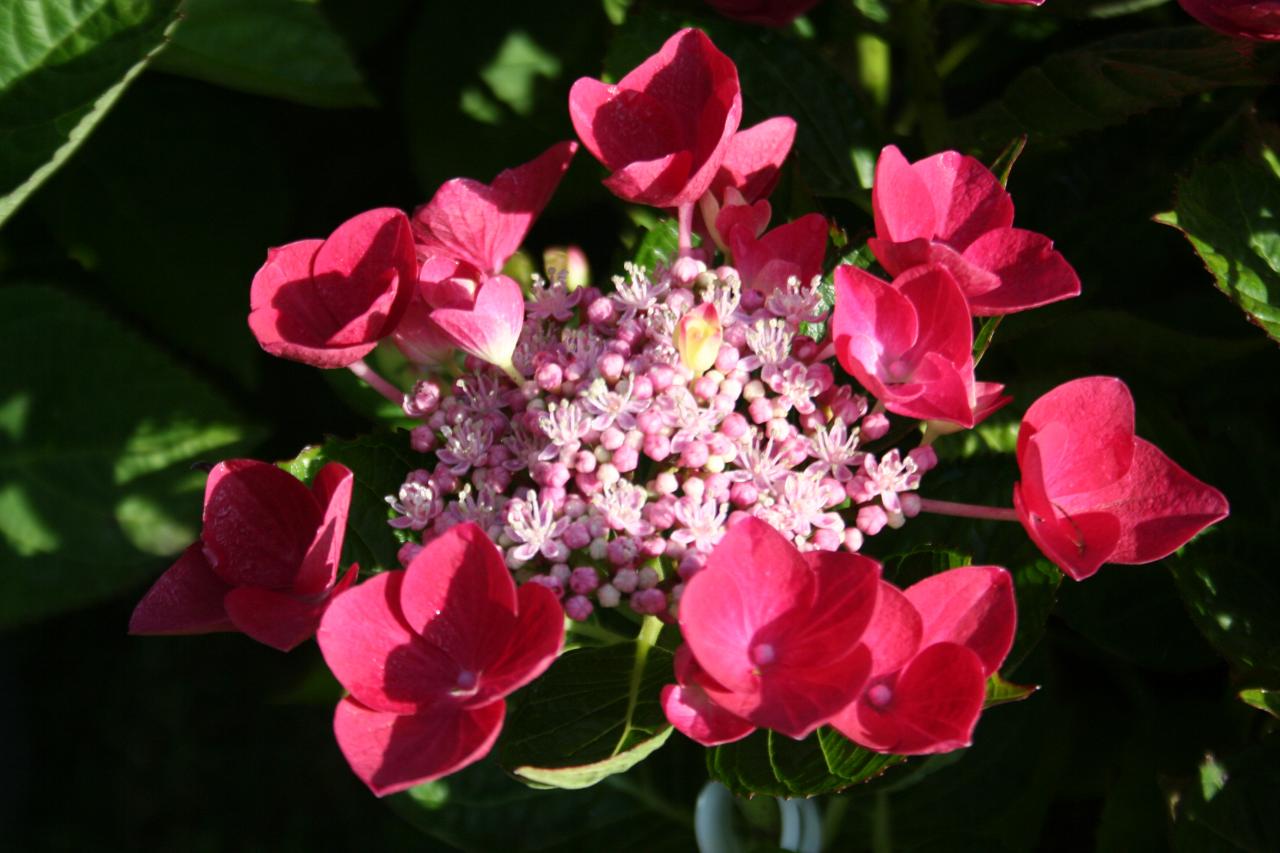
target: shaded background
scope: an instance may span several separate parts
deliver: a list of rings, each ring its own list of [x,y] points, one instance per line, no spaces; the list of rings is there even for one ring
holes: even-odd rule
[[[690,849],[689,814],[706,772],[702,751],[677,737],[629,776],[572,794],[527,791],[484,762],[429,799],[377,802],[346,768],[329,731],[337,691],[312,644],[285,656],[235,635],[145,640],[123,634],[133,603],[197,532],[203,474],[191,464],[239,455],[286,459],[307,445],[368,430],[368,403],[342,378],[264,356],[246,329],[248,284],[270,245],[327,233],[357,211],[387,205],[411,210],[451,176],[488,178],[572,135],[565,104],[577,76],[625,73],[684,21],[699,21],[740,65],[748,124],[784,112],[801,122],[796,152],[773,199],[775,223],[814,209],[836,218],[855,245],[867,235],[869,171],[883,143],[924,156],[909,68],[897,51],[877,67],[876,47],[905,37],[881,2],[827,0],[798,25],[774,32],[725,22],[701,4],[568,0],[521,4],[262,0],[190,0],[166,50],[131,84],[75,154],[0,228],[0,614],[6,653],[0,659],[0,835],[13,850],[444,849],[446,841],[475,849]],[[1020,132],[1031,138],[1010,179],[1020,226],[1048,233],[1082,276],[1083,297],[1005,321],[982,367],[983,377],[1008,383],[1016,403],[980,431],[942,445],[949,460],[925,481],[928,496],[1007,504],[1017,417],[1037,395],[1067,378],[1093,373],[1122,375],[1138,400],[1138,431],[1232,500],[1233,517],[1161,565],[1109,568],[1083,585],[1064,581],[1046,631],[1011,676],[1043,687],[1032,699],[985,713],[973,750],[916,772],[918,761],[839,798],[822,798],[837,849],[1006,850],[1279,849],[1275,720],[1236,698],[1242,688],[1280,688],[1275,413],[1280,407],[1277,346],[1217,289],[1182,234],[1152,221],[1202,169],[1257,153],[1274,134],[1273,50],[1223,62],[1222,40],[1190,24],[1173,3],[1055,0],[1039,10],[948,3],[935,19],[949,125],[944,142],[991,159]],[[527,242],[532,251],[571,241],[585,248],[598,277],[618,269],[649,223],[598,186],[603,170],[583,151]],[[881,559],[927,542],[1008,566],[1032,566],[1038,555],[1015,526],[922,519],[867,545]],[[11,175],[46,84],[36,75],[0,90],[1,175]],[[1248,221],[1263,283],[1280,276],[1276,211],[1263,197],[1235,197]],[[114,7],[168,24],[175,4],[135,2]],[[776,817],[756,804],[743,819],[766,837]],[[99,68],[91,53],[70,80]],[[1131,33],[1137,46],[1098,45]]]

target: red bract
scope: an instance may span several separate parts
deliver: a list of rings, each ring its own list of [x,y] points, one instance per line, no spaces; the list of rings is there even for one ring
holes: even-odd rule
[[[701,745],[714,746],[739,740],[755,731],[754,725],[719,706],[710,698],[701,684],[710,683],[722,693],[725,688],[716,684],[699,666],[688,646],[684,645],[677,650],[674,665],[677,684],[664,686],[661,695],[661,700],[666,717],[675,728]]]
[[[1069,575],[1079,581],[1095,573],[1103,563],[1142,564],[1167,556],[1204,528],[1228,515],[1228,504],[1222,493],[1191,476],[1153,445],[1134,435],[1134,405],[1130,392],[1121,380],[1109,377],[1088,377],[1066,383],[1045,394],[1029,408],[1021,423],[1017,445],[1017,457],[1022,479],[1014,488],[1014,505],[1026,530],[1043,552]]]
[[[353,482],[352,472],[338,463],[329,463],[317,474],[310,489],[288,473],[269,463],[239,459],[218,464],[211,472],[206,485],[203,535],[151,588],[134,610],[128,631],[133,634],[188,634],[238,630],[261,642],[286,652],[313,635],[330,600],[354,581],[358,569],[353,566],[340,582],[338,572]]]
[[[921,264],[944,265],[960,285],[975,316],[1010,314],[1080,294],[1080,282],[1072,268],[1044,235],[1011,227],[1015,215],[1011,198],[993,174],[976,159],[948,150],[910,165],[894,145],[884,148],[877,164],[872,196],[876,235],[868,244],[883,267],[895,276]]]
[[[408,303],[418,271],[409,221],[400,210],[381,208],[358,215],[339,226],[326,240],[302,240],[269,250],[267,261],[256,273],[251,288],[250,328],[264,350],[272,354],[322,368],[345,367],[364,357],[396,326]]]
[[[533,582],[517,589],[499,551],[477,525],[466,523],[454,527],[424,547],[405,570],[384,572],[340,597],[326,613],[317,638],[328,666],[350,694],[339,703],[335,717],[336,740],[355,773],[380,797],[444,776],[485,756],[497,738],[505,716],[505,696],[537,677],[552,663],[563,643],[563,612],[553,592]]]
[[[441,359],[457,348],[513,373],[512,356],[523,327],[525,303],[519,283],[504,275],[488,275],[464,261],[438,256],[424,261],[415,295],[404,318],[396,329],[394,340],[407,357],[420,363],[429,363]]]
[[[736,67],[700,30],[684,29],[669,38],[659,51],[612,86],[586,77],[575,82],[570,93],[570,115],[578,135],[591,153],[613,172],[604,185],[624,200],[660,207],[675,207],[696,202],[708,189],[722,163],[741,116],[742,104]]]
[[[1228,35],[1268,41],[1280,40],[1280,2],[1274,0],[1195,0],[1178,0],[1184,10],[1203,24]]]
[[[740,225],[732,226],[727,234],[732,249],[734,262],[741,276],[744,287],[758,289],[768,294],[785,286],[789,278],[794,277],[807,286],[815,276],[821,275],[828,230],[827,220],[815,212],[773,229],[757,238],[750,228]],[[725,219],[723,211],[718,221]]]
[[[871,750],[901,754],[924,754],[945,752],[968,746],[984,702],[986,679],[1000,667],[1012,644],[1016,620],[1016,608],[1010,576],[1003,568],[990,566],[974,566],[955,569],[927,578],[902,592],[882,581],[876,609],[863,640],[872,653],[872,674],[859,698],[830,722],[850,739]]]
[[[1000,386],[974,382],[972,324],[962,291],[943,267],[917,267],[898,277],[890,284],[850,265],[845,265],[836,269],[832,330],[838,361],[891,412],[910,417],[951,422],[969,428],[1007,400],[999,397]]]
[[[803,553],[767,523],[747,517],[729,529],[707,560],[706,567],[689,580],[680,603],[679,619],[682,633],[704,678],[696,671],[687,674],[713,704],[755,726],[769,728],[797,739],[806,736],[857,697],[870,669],[870,653],[858,642],[874,608],[879,565],[859,555],[816,551]],[[686,689],[679,704],[702,700],[690,698]]]
[[[772,27],[782,27],[818,4],[819,0],[707,0],[708,4],[727,17],[749,23]]]
[[[724,158],[710,186],[711,193],[718,200],[723,200],[726,192],[731,188],[737,191],[748,204],[770,195],[777,182],[781,168],[792,147],[796,131],[796,123],[791,117],[780,116],[768,119],[746,129],[736,132],[729,141]]]
[[[455,178],[443,184],[429,202],[414,211],[412,226],[419,250],[425,256],[441,256],[460,260],[486,273],[497,274],[519,248],[530,227],[552,196],[578,147],[576,143],[566,141],[554,145],[534,160],[501,173],[489,185],[467,178]]]

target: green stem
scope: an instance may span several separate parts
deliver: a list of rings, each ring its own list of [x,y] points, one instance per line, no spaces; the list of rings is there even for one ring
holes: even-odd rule
[[[944,148],[947,137],[947,119],[932,37],[933,18],[929,0],[903,0],[896,5],[898,25],[907,57],[908,83],[916,113],[919,119],[921,134],[927,150],[936,151]]]
[[[871,848],[874,853],[892,853],[890,806],[889,794],[882,792],[878,792],[875,797],[875,802],[871,818]]]

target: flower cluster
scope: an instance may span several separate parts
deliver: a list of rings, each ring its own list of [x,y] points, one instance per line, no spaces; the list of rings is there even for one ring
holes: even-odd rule
[[[900,591],[862,551],[874,535],[926,511],[1021,521],[1039,548],[1076,580],[1109,563],[1143,563],[1162,557],[1226,514],[1226,500],[1134,434],[1133,402],[1120,380],[1097,377],[1064,384],[1029,407],[1019,434],[1014,509],[972,507],[921,498],[922,479],[939,463],[933,440],[977,424],[1011,399],[975,374],[974,318],[1026,310],[1079,294],[1079,278],[1046,236],[1014,227],[1013,199],[978,160],[949,150],[912,163],[889,145],[876,166],[872,251],[885,276],[845,263],[824,280],[829,223],[816,212],[772,228],[768,197],[795,136],[795,122],[781,116],[741,129],[742,98],[735,65],[698,30],[683,30],[617,84],[580,79],[570,93],[570,115],[584,146],[611,171],[605,186],[627,201],[675,210],[679,233],[676,257],[652,270],[632,264],[604,287],[586,283],[575,251],[523,285],[503,271],[568,168],[578,145],[566,141],[488,183],[455,178],[412,215],[381,208],[354,217],[325,238],[273,249],[252,282],[250,327],[266,351],[320,368],[348,367],[417,422],[408,438],[420,461],[387,499],[404,569],[381,572],[350,589],[356,570],[337,580],[352,473],[330,464],[307,487],[276,466],[238,459],[210,474],[203,536],[138,604],[133,633],[191,633],[232,628],[285,650],[315,633],[331,671],[349,692],[334,718],[338,742],[356,773],[379,795],[448,774],[486,754],[501,732],[507,696],[551,666],[569,630],[609,609],[678,626],[684,642],[662,701],[671,724],[702,744],[728,743],[763,727],[798,739],[827,723],[868,749],[906,754],[947,751],[968,744],[991,678],[1011,647],[1016,611],[1010,574],[996,565],[955,568]],[[395,387],[362,361],[381,341],[396,346],[419,373],[411,388]]]

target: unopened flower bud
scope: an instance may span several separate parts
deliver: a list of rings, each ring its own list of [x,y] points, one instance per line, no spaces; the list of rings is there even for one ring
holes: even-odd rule
[[[684,365],[696,376],[700,376],[714,366],[721,346],[722,338],[722,328],[718,312],[713,303],[705,303],[686,312],[677,323],[673,341]]]

